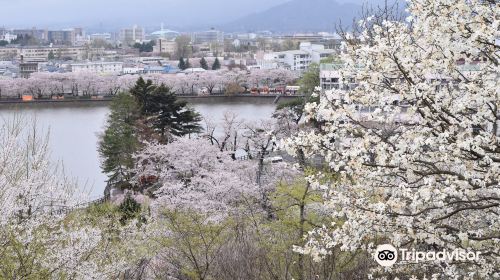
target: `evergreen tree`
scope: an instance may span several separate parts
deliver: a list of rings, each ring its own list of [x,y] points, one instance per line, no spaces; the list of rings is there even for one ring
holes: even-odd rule
[[[51,50],[48,55],[48,60],[54,60],[55,58],[54,52]]]
[[[212,66],[212,70],[219,70],[221,67],[221,65],[218,59],[219,58],[216,58]]]
[[[164,142],[169,139],[168,135],[182,136],[201,131],[200,121],[201,117],[197,112],[187,106],[187,102],[178,100],[175,94],[165,85],[155,86],[150,79],[146,81],[141,77],[137,81],[134,87],[130,89],[130,93],[119,93],[110,105],[111,112],[108,118],[105,131],[100,137],[98,151],[101,157],[101,168],[109,177],[109,187],[116,187],[127,189],[133,187],[129,182],[133,175],[131,171],[135,163],[133,156],[140,147],[140,133],[143,133],[142,125],[149,126]]]
[[[148,105],[148,100],[147,100],[151,94],[155,89],[155,87],[152,82],[153,81],[149,80],[145,81],[141,76],[137,81],[134,87],[130,89],[130,92],[135,99],[137,103],[141,113],[143,114],[147,113],[148,109],[147,107]]]
[[[125,198],[123,202],[119,205],[118,210],[122,213],[122,217],[120,219],[121,225],[125,225],[127,221],[131,220],[138,217],[140,215],[141,209],[141,204],[140,204],[135,200],[131,196],[129,192]]]
[[[183,57],[180,57],[178,65],[178,67],[180,70],[184,70],[187,69],[186,64]]]
[[[187,134],[199,132],[201,128],[199,124],[201,118],[199,114],[187,106],[187,102],[177,100],[177,97],[166,85],[154,86],[151,80],[146,81],[141,77],[130,91],[135,98],[142,117],[147,120],[160,135],[162,139],[166,139],[167,134],[178,136],[188,135]]]
[[[201,119],[200,115],[195,111],[187,106],[187,101],[179,101],[176,96],[169,88],[162,84],[156,88],[155,92],[151,95],[150,112],[154,117],[152,122],[154,127],[161,135],[162,139],[166,139],[167,133],[176,136],[182,136],[201,131],[201,127],[199,123]]]
[[[155,47],[155,42],[153,41],[151,41],[147,43],[135,43],[132,47],[137,49],[141,52],[152,52],[153,50],[154,45]]]
[[[189,61],[189,57],[188,59],[187,57],[185,65],[185,69],[188,69],[192,67]]]
[[[101,166],[104,172],[108,174],[109,182],[114,186],[119,185],[123,187],[131,177],[130,171],[134,166],[133,154],[137,151],[139,144],[136,133],[135,124],[139,117],[139,111],[133,96],[127,93],[119,93],[112,102],[110,107],[111,111],[107,123],[105,131],[100,137],[98,151],[102,159]]]
[[[209,70],[209,67],[207,62],[203,56],[200,61],[200,67],[205,70]]]

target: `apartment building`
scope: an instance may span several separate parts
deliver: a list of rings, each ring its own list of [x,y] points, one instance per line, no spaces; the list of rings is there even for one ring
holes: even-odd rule
[[[123,43],[124,44],[131,45],[137,42],[141,42],[145,40],[145,32],[143,28],[136,25],[135,25],[131,28],[125,28],[120,30],[119,37],[119,41]]]
[[[347,91],[355,89],[358,85],[358,83],[354,77],[344,77],[341,75],[341,71],[345,66],[342,64],[320,64],[320,86],[323,91],[338,90]],[[450,86],[450,82],[454,82],[452,84],[456,85],[457,81],[445,76],[434,74],[426,76],[426,80],[430,83],[432,83],[437,91]],[[482,66],[480,62],[473,64],[461,64],[457,63],[457,67],[464,76],[469,77],[473,77],[478,73]],[[394,78],[386,78],[386,80],[392,84],[404,83],[404,77],[396,77]],[[398,95],[393,96],[393,102],[400,102]],[[359,65],[355,67],[361,68],[364,66]],[[338,97],[342,99],[342,96]]]
[[[322,59],[324,59],[329,57],[337,53],[335,50],[331,49],[325,49],[325,46],[320,44],[313,44],[309,42],[304,42],[300,44],[300,50],[307,52],[311,57],[311,61],[314,63],[320,63]]]
[[[340,71],[344,66],[343,64],[320,64],[320,86],[322,90],[331,90],[335,89],[350,90],[356,88],[357,84],[354,78],[350,78],[347,80],[342,79]]]
[[[131,57],[127,60],[133,63],[138,63],[146,65],[163,65],[168,64],[168,62],[166,58],[162,57]]]
[[[177,48],[177,43],[174,41],[169,40],[161,38],[155,40],[155,46],[153,46],[153,51],[154,53],[167,54],[172,54],[176,52]]]
[[[201,32],[196,32],[192,34],[192,40],[195,44],[212,43],[223,43],[224,41],[224,33],[221,31],[213,29],[210,30]]]
[[[10,32],[1,32],[0,30],[0,41],[6,41],[10,43],[12,41],[17,39],[17,35],[9,33]]]
[[[17,57],[26,61],[43,62],[48,60],[48,57],[51,52],[58,59],[62,59],[69,58],[75,60],[79,60],[86,59],[90,57],[102,56],[104,53],[104,48],[71,47],[22,47],[17,49]],[[0,49],[0,55],[1,53],[1,47]]]
[[[292,50],[290,51],[278,52],[266,54],[264,55],[264,59],[258,63],[261,67],[261,69],[273,69],[268,66],[279,68],[286,69],[294,71],[304,71],[308,69],[312,61],[311,55],[305,51],[299,50]]]
[[[0,47],[0,60],[11,60],[17,57],[19,52],[18,48],[6,47]]]
[[[14,35],[21,36],[25,36],[27,35],[36,39],[40,41],[47,41],[48,38],[47,31],[45,30],[33,28],[31,29],[15,29],[10,32],[11,33]]]
[[[21,62],[19,65],[19,73],[21,78],[29,78],[31,74],[38,72],[39,66],[37,62]]]
[[[261,69],[267,69],[282,68],[301,72],[307,70],[312,63],[320,63],[324,59],[329,57],[337,53],[337,51],[332,49],[326,49],[322,44],[313,44],[309,42],[304,42],[300,44],[299,50],[293,50],[281,52],[269,53],[264,54],[262,59],[258,59],[257,63]]]
[[[60,45],[66,45],[71,46],[75,45],[76,39],[76,33],[74,29],[69,29],[71,30],[53,30],[47,31],[47,36],[48,42],[53,44]]]
[[[76,73],[84,73],[105,74],[121,74],[123,71],[123,62],[89,62],[87,63],[80,63],[70,64],[71,72]]]
[[[90,35],[90,40],[93,41],[98,40],[107,41],[107,42],[111,41],[112,37],[113,36],[109,33],[95,33]]]

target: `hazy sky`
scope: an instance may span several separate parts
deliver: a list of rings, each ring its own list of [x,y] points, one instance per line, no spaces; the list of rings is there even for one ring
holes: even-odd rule
[[[264,10],[276,5],[289,1],[290,0],[0,0],[0,26],[13,27],[27,27],[34,26],[47,28],[80,26],[94,28],[99,27],[101,23],[105,27],[116,27],[134,23],[147,26],[159,26],[162,21],[168,27],[176,28],[189,27],[208,27],[212,24],[225,23],[243,16]],[[360,3],[373,0],[335,0],[339,2]]]

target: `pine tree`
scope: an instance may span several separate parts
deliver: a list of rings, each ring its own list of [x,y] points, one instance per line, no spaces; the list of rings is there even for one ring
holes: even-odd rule
[[[208,70],[209,68],[208,64],[204,57],[202,57],[200,61],[200,67],[205,70]]]
[[[183,57],[180,57],[178,65],[178,67],[180,70],[184,70],[187,69],[186,64]]]
[[[188,69],[192,67],[189,61],[189,57],[188,59],[187,57],[185,65],[185,69]]]
[[[139,111],[133,96],[127,93],[119,93],[113,100],[110,106],[111,112],[108,119],[105,131],[100,137],[98,150],[102,160],[101,166],[104,172],[108,174],[109,180],[114,186],[118,185],[122,185],[128,181],[131,177],[130,171],[134,166],[133,154],[137,151],[139,144],[136,133],[135,124],[139,117]]]
[[[55,58],[54,52],[51,50],[48,55],[48,60],[54,60]]]
[[[200,115],[195,111],[188,107],[186,101],[179,101],[173,92],[171,92],[169,88],[164,85],[159,85],[153,94],[152,99],[152,113],[156,116],[153,122],[153,126],[159,131],[162,138],[165,139],[167,133],[177,136],[182,136],[201,131],[201,127],[199,123],[201,119]]]
[[[134,87],[130,89],[130,92],[135,99],[142,114],[143,114],[147,113],[148,109],[148,98],[153,91],[155,90],[155,86],[153,84],[151,80],[149,80],[145,81],[141,76],[137,81]]]
[[[219,70],[221,67],[221,65],[218,59],[219,58],[216,58],[212,66],[212,70]]]

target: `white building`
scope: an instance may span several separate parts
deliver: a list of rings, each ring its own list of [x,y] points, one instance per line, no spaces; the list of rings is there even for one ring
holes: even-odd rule
[[[12,43],[10,42],[17,39],[17,35],[13,34],[11,34],[7,32],[7,33],[4,34],[0,34],[0,40],[6,41],[10,43]]]
[[[357,84],[354,78],[350,78],[349,80],[345,80],[341,78],[340,70],[345,66],[342,64],[320,64],[320,85],[322,90],[327,90],[338,89],[347,90],[354,89],[357,85]]]
[[[71,64],[71,72],[76,73],[85,73],[106,74],[119,74],[123,72],[123,62],[88,62],[90,63],[85,63]]]
[[[311,63],[320,63],[322,59],[328,58],[336,53],[336,51],[332,49],[325,49],[324,45],[317,44],[313,44],[309,42],[304,42],[300,44],[300,49],[288,51],[271,53],[264,54],[263,59],[258,60],[258,64],[261,69],[271,69],[282,68],[294,71],[304,71],[308,69]]]
[[[289,51],[279,52],[274,53],[266,54],[265,53],[263,61],[259,63],[263,69],[269,69],[269,66],[273,67],[275,64],[277,69],[278,68],[288,69],[294,71],[303,71],[307,70],[312,61],[310,54],[304,51],[300,50],[293,50]]]
[[[181,35],[180,34],[179,32],[167,29],[164,29],[162,24],[162,26],[161,30],[152,32],[150,36],[154,39],[160,39],[173,40],[177,37]]]
[[[207,70],[200,68],[190,68],[186,69],[180,72],[185,74],[196,73],[202,73],[207,71]]]
[[[309,42],[304,42],[300,44],[300,50],[304,51],[310,54],[312,62],[315,63],[320,63],[322,59],[324,59],[336,54],[336,51],[332,49],[325,49],[324,45],[317,44],[313,44]]]
[[[136,74],[140,74],[144,73],[144,68],[138,67],[123,67],[122,73],[125,74],[133,75]]]
[[[168,60],[163,57],[132,57],[128,59],[128,60],[134,63],[139,63],[147,65],[163,65],[168,64]]]

